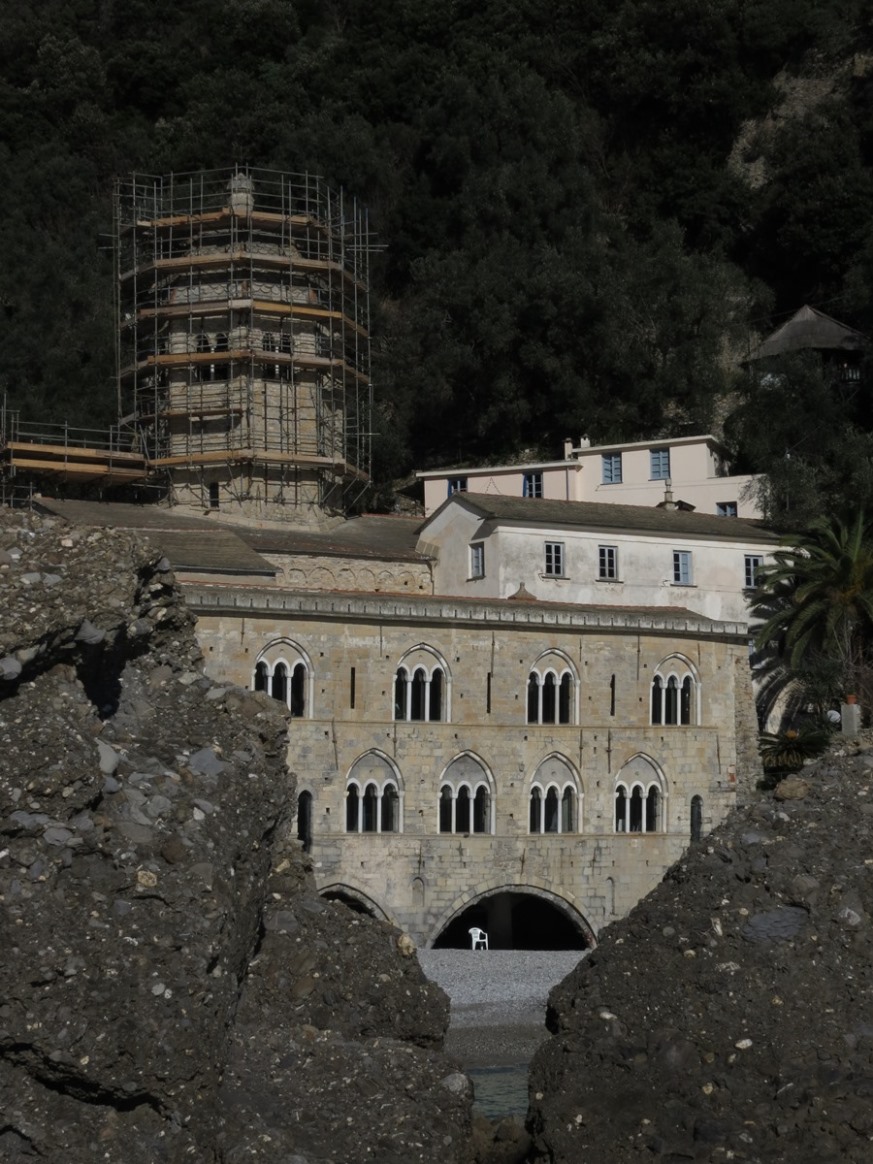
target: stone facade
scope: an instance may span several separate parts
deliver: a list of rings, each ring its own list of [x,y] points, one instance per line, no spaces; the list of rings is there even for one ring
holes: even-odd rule
[[[489,600],[257,590],[188,584],[188,600],[198,618],[198,636],[213,675],[250,687],[272,683],[256,676],[283,667],[296,674],[288,765],[298,774],[299,790],[311,797],[312,852],[319,889],[352,898],[411,933],[420,945],[431,945],[459,912],[491,895],[513,891],[542,898],[560,909],[588,939],[651,890],[690,841],[694,797],[700,829],[706,833],[724,818],[740,787],[755,779],[756,760],[746,738],[754,721],[745,624],[712,622],[696,615]],[[689,676],[686,724],[652,723],[652,680],[656,673]],[[402,666],[436,688],[436,670],[443,674],[435,703],[416,710],[434,720],[400,718],[410,710],[395,680]],[[530,722],[530,673],[566,683],[550,722]],[[650,791],[652,817],[617,832],[616,785]],[[531,831],[532,785],[569,805]],[[346,801],[349,783],[376,791],[370,821],[362,826],[364,806]],[[461,807],[466,787],[472,796],[481,788],[478,807]],[[443,787],[452,800],[440,807]]]

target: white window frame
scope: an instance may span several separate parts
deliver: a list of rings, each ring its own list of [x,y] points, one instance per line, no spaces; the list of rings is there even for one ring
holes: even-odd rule
[[[671,475],[670,468],[670,447],[662,448],[650,449],[650,480],[665,480],[669,479]]]
[[[447,484],[447,495],[450,497],[456,493],[468,491],[468,479],[465,477],[458,477],[456,478],[449,478]]]
[[[744,560],[744,589],[755,589],[757,585],[757,573],[763,568],[764,562],[764,558],[762,554],[746,554]]]
[[[738,515],[738,506],[736,501],[728,501],[716,503],[716,512],[718,516],[736,518]]]
[[[541,471],[526,472],[523,477],[523,497],[530,498],[543,498],[543,475]]]
[[[619,562],[618,547],[614,545],[598,545],[598,580],[605,581],[619,581]]]
[[[602,454],[602,484],[617,484],[622,483],[622,453],[618,453]]]
[[[690,586],[694,584],[693,579],[693,563],[692,552],[688,550],[673,550],[673,585],[679,585]]]
[[[470,579],[477,579],[485,577],[485,549],[484,542],[471,543],[469,548],[470,554]]]
[[[548,577],[566,577],[565,543],[548,541],[544,543],[544,575]]]

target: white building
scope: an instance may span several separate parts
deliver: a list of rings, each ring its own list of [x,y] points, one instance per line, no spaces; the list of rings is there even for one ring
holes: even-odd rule
[[[724,450],[712,435],[702,435],[664,440],[593,446],[584,440],[575,448],[570,440],[565,442],[563,460],[494,467],[464,468],[417,472],[417,477],[423,481],[425,512],[429,517],[454,492],[465,492],[570,501],[583,501],[652,507],[664,499],[666,487],[671,487],[675,502],[706,514],[731,517],[758,518],[761,513],[748,487],[756,478],[748,475],[730,476]]]
[[[456,492],[420,528],[418,550],[432,559],[434,593],[489,599],[519,597],[573,605],[648,608],[682,608],[715,620],[748,622],[747,599],[757,572],[778,544],[775,535],[758,522],[666,508],[538,499]]]

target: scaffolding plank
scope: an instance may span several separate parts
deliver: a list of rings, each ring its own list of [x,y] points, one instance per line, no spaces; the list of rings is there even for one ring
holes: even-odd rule
[[[229,310],[234,311],[254,310],[262,314],[336,319],[344,322],[346,326],[364,338],[368,338],[369,332],[343,311],[292,303],[244,298],[204,300],[191,304],[180,304],[136,309],[136,317],[125,321],[123,326],[127,328],[135,327],[139,320],[158,318],[183,318],[189,315],[197,317],[209,315],[225,316]]]
[[[10,441],[3,447],[13,454],[18,452],[35,453],[41,453],[63,457],[87,458],[99,460],[110,460],[127,461],[135,463],[144,463],[144,459],[141,453],[129,451],[117,451],[60,444],[19,441]]]
[[[144,478],[147,473],[145,466],[140,470],[126,469],[109,464],[104,465],[14,457],[10,463],[14,468],[29,469],[56,474],[70,474],[78,476],[89,476],[95,479],[110,476],[122,480],[136,480]]]

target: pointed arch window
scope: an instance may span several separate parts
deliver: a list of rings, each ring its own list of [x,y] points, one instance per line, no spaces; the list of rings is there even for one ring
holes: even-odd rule
[[[419,647],[408,653],[395,672],[394,687],[394,718],[398,721],[433,722],[448,721],[448,672],[444,662],[431,648]]]
[[[650,693],[650,703],[651,721],[652,725],[687,726],[697,722],[699,695],[699,684],[689,662],[680,656],[672,656],[660,663],[652,678]]]
[[[309,715],[309,697],[312,685],[312,671],[308,660],[301,648],[286,640],[277,640],[264,650],[256,662],[252,678],[252,690],[265,691],[288,708],[293,718],[303,718]]]
[[[570,764],[558,754],[548,758],[539,765],[531,787],[529,801],[529,830],[531,834],[544,833],[564,834],[578,831],[579,823],[580,784]]]
[[[348,777],[346,787],[346,831],[352,833],[396,833],[402,831],[402,798],[398,775],[388,758],[380,753],[367,753],[354,763]]]
[[[487,834],[492,832],[492,811],[491,778],[481,762],[476,757],[469,754],[463,754],[451,762],[444,772],[440,787],[439,810],[439,829],[440,833],[477,834]]]
[[[551,651],[540,658],[528,675],[526,698],[526,715],[528,724],[570,724],[575,722],[577,683],[576,676],[565,656]]]
[[[620,833],[653,833],[664,830],[663,809],[664,796],[662,780],[653,763],[644,756],[637,756],[622,768],[616,783],[614,796],[615,814],[615,832]]]

